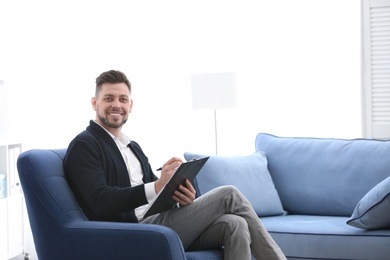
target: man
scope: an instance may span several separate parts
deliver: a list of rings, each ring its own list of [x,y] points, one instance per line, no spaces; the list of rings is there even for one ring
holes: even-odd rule
[[[80,205],[88,218],[92,220],[138,222],[163,225],[171,228],[177,232],[186,250],[197,250],[219,248],[224,245],[225,259],[251,259],[251,254],[258,259],[286,259],[281,250],[272,239],[259,220],[248,200],[234,186],[226,186],[215,189],[195,200],[196,191],[188,180],[174,193],[173,198],[178,204],[176,208],[142,219],[141,215],[148,204],[164,186],[177,168],[182,162],[180,158],[173,157],[163,165],[160,178],[155,177],[147,158],[138,144],[127,137],[121,130],[132,110],[133,102],[131,98],[131,85],[125,74],[119,71],[110,70],[101,74],[96,80],[96,90],[95,95],[92,99],[92,106],[96,113],[96,121],[90,121],[90,125],[70,142],[64,162],[65,172],[71,186]]]

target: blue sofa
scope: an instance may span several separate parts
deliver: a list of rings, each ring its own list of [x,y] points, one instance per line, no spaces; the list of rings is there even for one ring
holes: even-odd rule
[[[317,138],[298,138],[280,137],[268,134],[260,133],[256,138],[255,146],[256,150],[253,154],[237,156],[212,156],[195,179],[194,184],[200,196],[214,187],[222,185],[234,185],[248,197],[264,225],[289,259],[390,259],[390,141],[359,139],[350,140]],[[190,152],[185,152],[185,158],[202,157],[207,155]]]

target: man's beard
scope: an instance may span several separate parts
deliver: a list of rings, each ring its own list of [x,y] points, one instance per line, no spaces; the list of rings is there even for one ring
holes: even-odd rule
[[[98,116],[101,122],[108,127],[113,128],[119,128],[123,126],[127,121],[128,120],[124,118],[122,121],[123,122],[115,123],[111,123],[104,117],[99,114]]]

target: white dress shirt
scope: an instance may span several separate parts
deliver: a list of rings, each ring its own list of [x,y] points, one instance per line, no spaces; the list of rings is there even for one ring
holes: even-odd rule
[[[155,191],[155,182],[152,182],[144,184],[142,180],[143,176],[143,171],[142,173],[141,165],[139,161],[132,151],[128,146],[131,140],[123,133],[118,137],[116,137],[109,132],[103,127],[102,127],[113,139],[117,145],[121,153],[126,165],[128,171],[130,182],[132,187],[143,184],[145,187],[145,195],[149,204],[155,197],[157,195]],[[139,221],[143,219],[141,216],[144,211],[148,206],[148,203],[135,209],[135,213]]]

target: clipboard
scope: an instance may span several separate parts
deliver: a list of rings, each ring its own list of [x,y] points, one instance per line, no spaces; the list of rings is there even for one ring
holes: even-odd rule
[[[180,185],[184,185],[186,179],[192,182],[195,177],[210,157],[205,157],[200,159],[195,159],[187,162],[183,162],[172,176],[167,183],[145,210],[142,215],[143,219],[147,218],[149,216],[171,209],[177,202],[172,199],[173,192],[177,190]]]

